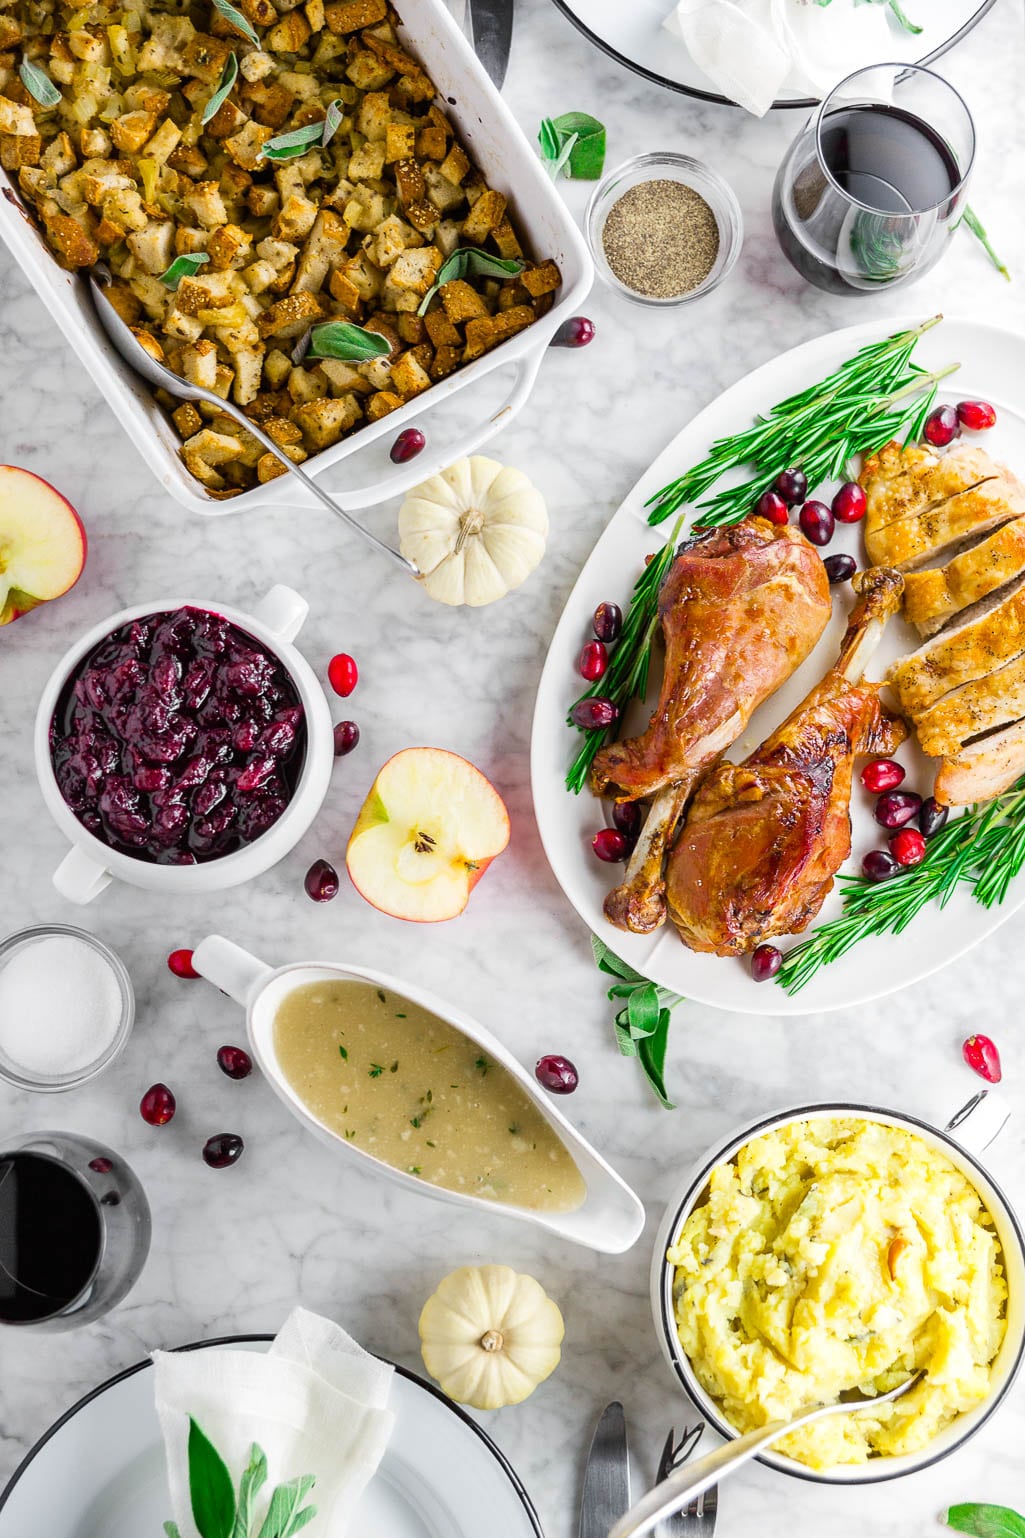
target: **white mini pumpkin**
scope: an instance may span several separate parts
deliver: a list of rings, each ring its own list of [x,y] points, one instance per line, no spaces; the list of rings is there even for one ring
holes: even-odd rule
[[[418,1323],[424,1364],[450,1399],[487,1411],[523,1401],[553,1372],[560,1360],[564,1326],[560,1310],[535,1279],[501,1264],[461,1268],[448,1275],[424,1306]]]
[[[422,585],[432,598],[445,604],[479,606],[494,602],[527,579],[543,557],[549,524],[544,498],[523,473],[482,455],[460,460],[415,488],[403,503],[399,515],[400,550],[420,568]]]

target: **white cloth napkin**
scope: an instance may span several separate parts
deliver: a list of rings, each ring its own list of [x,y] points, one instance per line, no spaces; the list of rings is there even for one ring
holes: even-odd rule
[[[316,1506],[318,1514],[303,1531],[310,1538],[342,1538],[355,1505],[384,1455],[395,1417],[387,1407],[393,1370],[369,1355],[336,1324],[298,1307],[292,1312],[267,1353],[218,1348],[181,1353],[154,1352],[156,1406],[166,1448],[173,1517],[183,1538],[199,1538],[191,1510],[187,1453],[190,1417],[194,1418],[229,1467],[236,1493],[254,1441],[264,1450],[268,1461],[268,1480],[253,1507],[262,1517],[273,1487],[309,1473],[317,1480],[306,1501]]]
[[[824,7],[811,0],[680,0],[663,24],[668,31],[682,39],[693,61],[726,96],[757,116],[763,116],[784,88],[800,94],[822,97],[850,72],[888,57],[890,36],[886,6],[837,0]]]

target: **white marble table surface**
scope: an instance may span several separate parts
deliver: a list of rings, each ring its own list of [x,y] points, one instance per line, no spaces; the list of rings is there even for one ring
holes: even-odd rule
[[[624,71],[591,47],[547,0],[520,0],[506,96],[531,135],[541,115],[584,108],[608,123],[611,160],[659,146],[692,152],[719,166],[737,190],[748,231],[733,279],[711,299],[655,319],[597,289],[586,305],[599,337],[587,351],[551,353],[529,404],[495,451],[530,472],[549,501],[553,529],[546,563],[521,593],[489,610],[456,612],[434,606],[318,513],[198,521],[163,495],[6,253],[0,253],[0,459],[41,471],[77,504],[90,532],[89,566],[73,594],[3,631],[0,651],[0,933],[43,920],[85,923],[122,953],[138,988],[137,1029],[121,1062],[91,1087],[53,1099],[0,1090],[0,1138],[49,1125],[90,1133],[120,1149],[137,1168],[152,1201],[156,1231],[149,1265],[127,1302],[101,1323],[69,1336],[0,1336],[0,1482],[52,1420],[94,1384],[153,1349],[238,1331],[274,1330],[296,1300],[341,1319],[366,1345],[416,1367],[418,1308],[439,1277],[460,1262],[498,1259],[535,1273],[564,1307],[568,1332],[561,1369],[525,1406],[482,1417],[531,1490],[549,1538],[575,1534],[583,1450],[600,1407],[621,1396],[631,1421],[638,1479],[650,1479],[666,1428],[695,1420],[660,1361],[648,1310],[647,1273],[653,1227],[679,1172],[721,1132],[768,1107],[843,1094],[942,1117],[975,1087],[957,1052],[970,1028],[989,1028],[1004,1046],[1008,1095],[1025,1117],[1022,918],[1010,923],[951,970],[868,1010],[795,1020],[748,1019],[684,1004],[674,1021],[668,1073],[680,1109],[664,1113],[617,1050],[586,933],[552,880],[531,818],[527,750],[529,714],[548,639],[580,563],[635,478],[696,408],[775,352],[836,326],[905,309],[962,311],[1019,326],[1025,321],[1024,188],[1019,99],[1023,51],[1021,0],[1003,0],[942,67],[964,91],[979,124],[980,150],[972,201],[1018,273],[1008,288],[963,232],[943,264],[909,294],[848,303],[805,288],[777,252],[767,212],[773,172],[800,119],[786,112],[760,123],[665,92]],[[61,902],[49,882],[63,849],[32,777],[30,735],[37,694],[59,654],[75,634],[124,604],[189,588],[243,603],[276,581],[292,582],[313,604],[301,644],[318,669],[341,648],[358,656],[363,680],[347,708],[363,730],[359,751],[339,763],[324,811],[304,842],[273,872],[236,893],[178,905],[115,886],[85,911]],[[241,1038],[240,1014],[205,984],[173,979],[165,955],[216,928],[276,963],[319,952],[395,969],[455,998],[494,1027],[527,1064],[549,1049],[569,1053],[582,1071],[569,1111],[646,1199],[650,1222],[643,1240],[623,1258],[599,1258],[496,1217],[482,1220],[363,1178],[304,1135],[262,1083],[229,1084],[212,1063],[217,1045]],[[302,893],[302,875],[315,856],[342,863],[345,839],[374,771],[394,749],[423,741],[454,748],[484,767],[509,800],[513,842],[455,923],[407,927],[372,910],[347,883],[334,903],[316,907]],[[794,1538],[925,1538],[952,1499],[1022,1502],[1025,1396],[1020,1385],[1001,1414],[954,1459],[896,1485],[835,1492],[752,1467],[723,1490],[718,1531],[726,1538],[786,1531]],[[1025,1119],[992,1150],[993,1170],[1025,1206]],[[135,1110],[143,1088],[161,1078],[177,1089],[180,1112],[167,1129],[149,1130]],[[204,1138],[219,1129],[243,1132],[247,1153],[231,1172],[208,1171],[198,1155]],[[380,531],[394,529],[394,505],[373,515]],[[567,187],[567,198],[582,210],[586,189]]]

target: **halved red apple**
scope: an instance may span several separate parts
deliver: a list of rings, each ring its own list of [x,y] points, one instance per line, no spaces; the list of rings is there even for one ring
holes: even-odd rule
[[[74,508],[55,488],[32,472],[16,466],[0,465],[0,625],[9,623],[40,604],[63,595],[75,584],[84,566],[87,552],[86,532]]]
[[[434,922],[454,917],[464,910],[471,892],[493,859],[506,848],[509,838],[509,818],[503,800],[485,776],[465,759],[449,751],[432,748],[410,748],[393,755],[379,772],[359,814],[347,847],[346,864],[352,882],[365,899],[384,913],[414,922]]]

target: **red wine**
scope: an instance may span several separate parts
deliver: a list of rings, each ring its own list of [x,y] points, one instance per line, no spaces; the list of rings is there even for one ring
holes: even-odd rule
[[[922,119],[899,107],[879,104],[839,108],[823,117],[817,151],[813,135],[798,145],[802,158],[781,167],[773,197],[773,222],[782,249],[795,268],[810,281],[833,292],[870,291],[927,270],[943,251],[951,226],[952,196],[962,180],[957,161],[944,139]]]
[[[98,1267],[101,1248],[101,1221],[95,1198],[78,1176],[54,1158],[28,1151],[0,1157],[0,1321],[13,1324],[37,1322],[58,1314],[82,1294]]]

